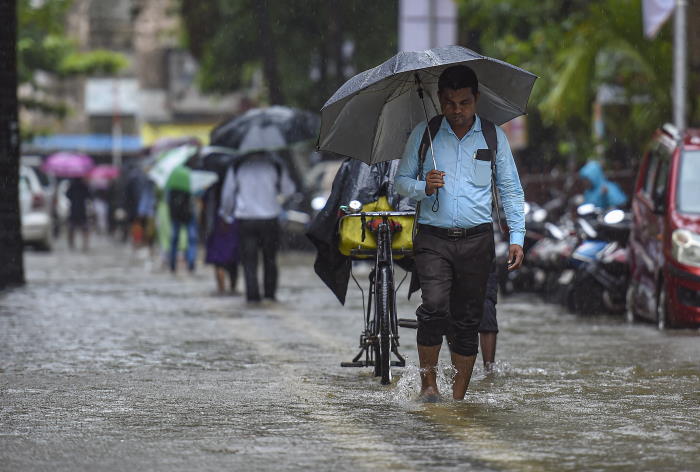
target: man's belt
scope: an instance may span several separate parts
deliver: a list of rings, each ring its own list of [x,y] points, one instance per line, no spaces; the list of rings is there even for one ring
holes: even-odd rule
[[[469,228],[445,228],[422,224],[419,224],[419,232],[425,232],[443,239],[452,240],[461,239],[465,239],[478,234],[492,231],[492,223],[485,223]]]

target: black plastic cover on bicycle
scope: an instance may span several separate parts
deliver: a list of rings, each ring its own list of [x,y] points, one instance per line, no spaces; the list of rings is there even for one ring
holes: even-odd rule
[[[397,193],[394,184],[394,178],[400,160],[387,161],[370,166],[358,160],[346,159],[336,175],[331,193],[324,208],[312,222],[307,235],[317,249],[317,255],[314,267],[317,274],[334,293],[342,304],[344,303],[350,276],[351,258],[340,253],[338,243],[338,224],[342,215],[339,211],[340,206],[346,205],[353,200],[358,200],[362,205],[378,200],[381,195],[385,193],[392,208],[398,211],[415,211],[415,202]],[[411,267],[411,258],[405,258],[398,262],[403,268]]]

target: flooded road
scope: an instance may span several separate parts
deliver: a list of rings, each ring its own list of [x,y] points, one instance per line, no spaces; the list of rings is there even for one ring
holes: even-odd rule
[[[498,369],[488,376],[478,367],[465,401],[423,404],[416,401],[419,383],[414,331],[401,328],[402,351],[410,366],[398,370],[393,384],[383,388],[367,369],[342,369],[338,364],[355,356],[362,323],[362,303],[358,289],[350,287],[347,305],[342,308],[313,272],[311,254],[284,254],[278,303],[250,309],[240,297],[215,297],[211,268],[200,266],[196,275],[169,275],[143,254],[97,242],[100,247],[87,255],[59,249],[51,254],[26,252],[28,286],[0,294],[0,470],[336,470],[557,470],[667,471],[697,470],[700,459],[700,334],[696,331],[659,332],[651,325],[628,325],[620,319],[576,317],[524,294],[499,301]],[[448,354],[443,347],[442,391],[448,392]],[[401,316],[410,315],[415,308],[402,291]]]

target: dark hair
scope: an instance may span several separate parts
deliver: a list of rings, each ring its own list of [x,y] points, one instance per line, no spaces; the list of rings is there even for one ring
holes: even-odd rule
[[[445,69],[441,74],[438,80],[438,92],[440,93],[446,88],[457,90],[464,88],[470,88],[475,96],[478,92],[478,80],[474,71],[466,65],[456,65]]]

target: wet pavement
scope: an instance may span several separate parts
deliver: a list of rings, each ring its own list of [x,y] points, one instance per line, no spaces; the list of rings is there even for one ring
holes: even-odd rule
[[[492,375],[477,368],[465,402],[417,403],[418,384],[414,331],[401,328],[402,350],[409,363],[388,387],[381,386],[368,369],[342,369],[338,364],[355,356],[362,322],[362,301],[358,290],[351,286],[346,307],[342,307],[313,273],[311,254],[283,254],[279,303],[250,309],[240,297],[212,297],[214,282],[210,267],[200,267],[196,275],[171,275],[142,252],[100,241],[88,255],[59,248],[51,254],[26,252],[27,286],[0,294],[0,470],[176,470],[527,470],[644,470],[665,471],[697,470],[700,460],[700,335],[697,331],[658,332],[652,325],[629,325],[616,317],[577,317],[525,294],[499,301],[498,369]],[[448,392],[448,356],[443,348],[442,390]],[[401,296],[400,313],[407,317],[416,306]]]

